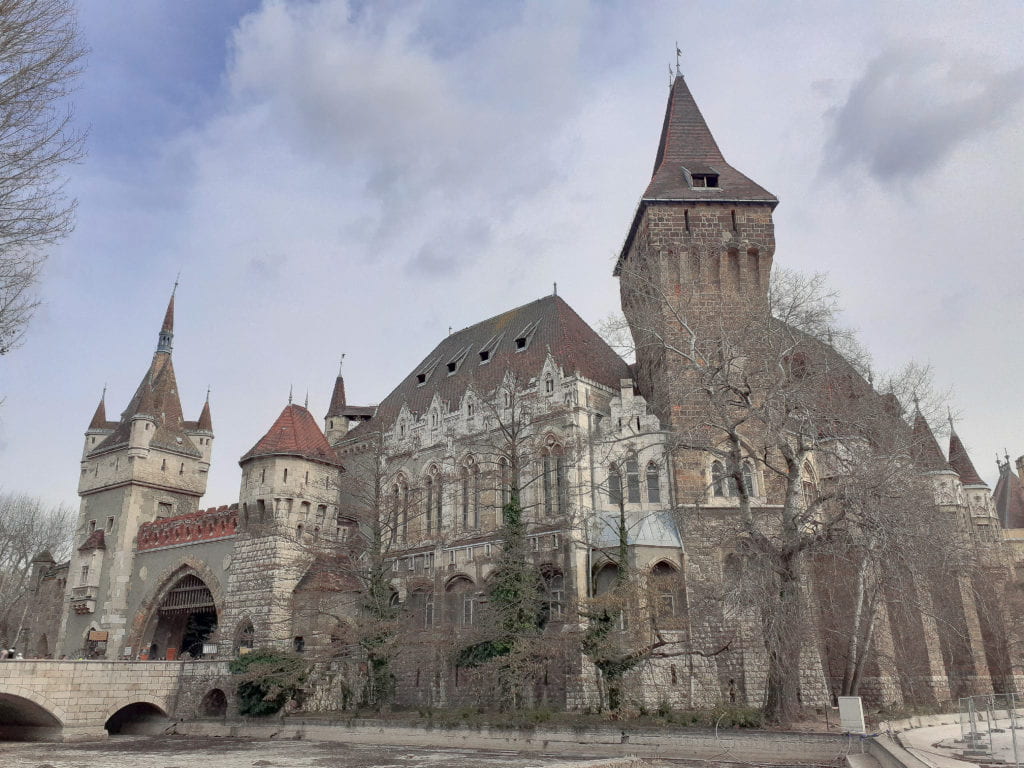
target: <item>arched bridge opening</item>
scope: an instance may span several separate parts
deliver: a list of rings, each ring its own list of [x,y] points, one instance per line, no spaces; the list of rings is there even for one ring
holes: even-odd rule
[[[162,733],[168,724],[167,714],[160,708],[153,704],[146,702],[136,702],[122,707],[109,717],[104,726],[109,735],[123,734],[128,735],[156,735]]]
[[[61,740],[62,724],[59,719],[39,704],[19,696],[0,692],[0,740],[32,741],[37,740]]]

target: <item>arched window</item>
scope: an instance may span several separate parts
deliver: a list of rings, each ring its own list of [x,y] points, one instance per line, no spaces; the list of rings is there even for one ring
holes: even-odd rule
[[[464,577],[456,577],[446,587],[447,618],[450,623],[457,626],[469,626],[473,625],[477,616],[477,595],[473,582]]]
[[[755,476],[752,463],[748,460],[743,462],[742,469],[743,482],[746,492],[749,497],[757,496],[757,492]]]
[[[428,476],[425,480],[425,529],[428,536],[432,530],[433,524],[433,502],[435,492],[433,478]]]
[[[648,502],[652,504],[656,504],[661,502],[660,485],[659,471],[657,465],[652,461],[647,465],[646,472],[646,481]]]
[[[434,623],[434,605],[433,592],[428,588],[422,588],[410,593],[408,600],[409,604],[410,612],[423,627],[428,628],[432,627]]]
[[[564,615],[565,610],[564,597],[564,577],[561,571],[554,569],[549,569],[542,572],[545,592],[543,610],[549,620],[560,620]]]
[[[438,425],[439,418],[438,413],[436,409],[432,409],[430,419],[431,417],[431,427],[435,429]]]
[[[817,498],[817,490],[813,470],[809,462],[805,462],[801,472],[804,503],[805,508],[809,507]]]
[[[479,524],[479,469],[472,457],[467,457],[466,464],[461,471],[461,477],[462,491],[461,495],[462,511],[462,529],[476,529]]]
[[[684,616],[686,609],[686,595],[679,571],[674,565],[664,561],[660,561],[652,568],[648,581],[650,592],[650,604],[653,615],[662,627],[667,629],[680,628],[680,619]]]
[[[721,461],[715,460],[712,464],[712,494],[716,497],[723,497],[727,495],[727,489],[724,466]]]
[[[640,503],[640,480],[638,463],[635,457],[631,457],[626,461],[627,499],[628,503]]]
[[[564,458],[562,448],[557,445],[551,445],[543,451],[543,485],[544,513],[549,516],[566,510],[567,493]]]
[[[622,487],[620,471],[617,465],[613,463],[609,465],[608,478],[608,491],[609,501],[611,504],[618,505],[622,503]]]
[[[509,462],[507,458],[501,457],[499,460],[499,496],[502,509],[509,504],[511,495],[511,471]]]

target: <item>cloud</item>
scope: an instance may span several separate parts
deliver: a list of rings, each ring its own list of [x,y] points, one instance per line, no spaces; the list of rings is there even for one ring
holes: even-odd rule
[[[852,86],[845,102],[828,113],[831,130],[826,144],[823,170],[837,175],[862,165],[877,181],[914,180],[938,168],[963,144],[996,129],[1008,121],[1024,97],[1024,67],[1007,71],[994,71],[986,61],[965,58],[935,47],[916,44],[895,44],[868,64],[863,74]]]

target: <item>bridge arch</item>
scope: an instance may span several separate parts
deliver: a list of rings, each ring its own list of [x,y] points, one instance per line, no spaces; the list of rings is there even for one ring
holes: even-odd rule
[[[136,695],[122,700],[108,709],[104,715],[104,727],[110,734],[127,733],[153,735],[162,732],[168,720],[166,704],[150,697]]]
[[[40,694],[22,686],[3,684],[0,688],[0,740],[27,740],[52,738],[61,732],[67,716],[62,708]]]

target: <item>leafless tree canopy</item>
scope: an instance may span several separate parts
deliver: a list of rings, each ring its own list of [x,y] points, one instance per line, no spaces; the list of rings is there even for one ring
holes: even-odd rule
[[[28,495],[0,492],[0,645],[8,647],[14,643],[24,622],[27,595],[31,588],[32,560],[43,551],[49,551],[56,560],[67,558],[74,516],[71,509],[64,505],[52,506]]]
[[[64,167],[82,158],[84,137],[71,127],[72,114],[67,100],[77,76],[84,51],[80,43],[74,7],[69,0],[0,0],[0,354],[5,354],[21,341],[25,327],[38,303],[34,289],[47,248],[70,233],[76,203],[65,195]]]

